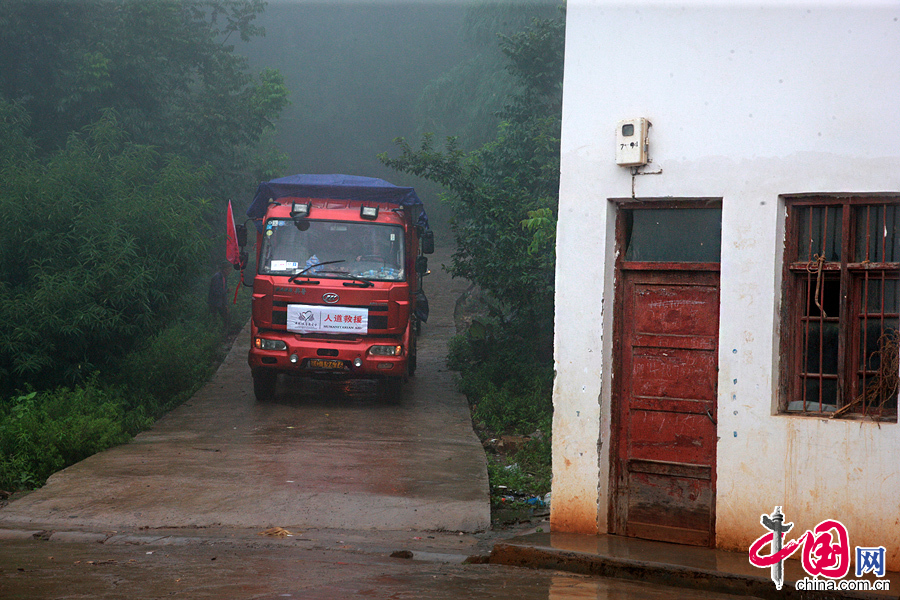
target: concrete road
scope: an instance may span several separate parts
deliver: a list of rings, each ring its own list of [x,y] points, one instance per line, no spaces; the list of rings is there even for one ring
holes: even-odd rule
[[[256,599],[301,598],[315,600],[387,598],[424,600],[450,598],[513,598],[517,600],[626,598],[724,600],[732,597],[653,585],[486,564],[464,564],[468,556],[486,558],[496,540],[549,526],[545,522],[502,531],[491,531],[485,457],[472,428],[465,398],[455,392],[452,374],[443,366],[447,340],[453,333],[453,306],[467,284],[451,280],[438,266],[450,258],[439,251],[431,261],[433,275],[427,279],[432,315],[419,342],[419,370],[398,406],[379,402],[373,385],[301,385],[290,379],[281,380],[274,403],[256,403],[246,361],[247,331],[242,334],[213,379],[189,401],[130,443],[94,456],[51,477],[46,486],[0,509],[0,599]],[[260,536],[260,532],[278,526],[287,537]]]
[[[242,332],[213,379],[194,397],[126,445],[104,451],[52,476],[44,487],[0,510],[0,528],[99,529],[224,526],[262,529],[275,526],[299,529],[311,527],[348,529],[477,531],[490,528],[488,485],[484,453],[472,428],[466,398],[455,391],[453,376],[444,365],[447,340],[454,334],[453,309],[456,298],[466,289],[465,281],[453,281],[439,266],[450,259],[447,250],[431,258],[432,274],[425,280],[433,313],[419,340],[419,369],[404,391],[403,402],[392,405],[379,399],[371,382],[344,384],[281,378],[274,403],[256,402],[246,356],[249,345],[249,326]]]
[[[294,531],[291,538],[273,539],[242,530],[193,529],[185,531],[157,530],[122,534],[76,533],[53,533],[48,541],[33,538],[23,530],[17,539],[8,530],[0,541],[0,598],[7,600],[38,600],[88,598],[98,600],[184,598],[194,600],[254,599],[355,600],[387,599],[412,600],[472,599],[559,600],[639,599],[644,600],[738,600],[738,596],[667,587],[650,583],[588,577],[567,573],[483,564],[462,564],[466,553],[488,541],[484,534],[475,535],[432,532],[413,532],[325,530]],[[411,558],[391,557],[400,552]]]

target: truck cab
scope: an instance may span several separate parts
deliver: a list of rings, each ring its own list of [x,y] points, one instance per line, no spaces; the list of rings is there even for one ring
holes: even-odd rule
[[[420,322],[427,319],[427,301],[420,286],[428,265],[423,253],[433,251],[433,239],[421,203],[410,188],[400,188],[379,180],[348,176],[296,176],[262,184],[248,212],[257,227],[256,275],[253,286],[250,348],[248,358],[258,401],[273,399],[278,375],[335,379],[358,378],[377,379],[381,395],[398,400],[403,383],[416,369],[416,334]]]

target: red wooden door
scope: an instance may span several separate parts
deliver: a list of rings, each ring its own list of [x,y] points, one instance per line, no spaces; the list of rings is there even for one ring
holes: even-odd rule
[[[620,270],[622,289],[619,296],[616,407],[617,442],[614,450],[612,532],[633,537],[704,546],[715,545],[716,405],[719,296],[719,273],[714,270],[691,270],[685,266],[673,271]]]

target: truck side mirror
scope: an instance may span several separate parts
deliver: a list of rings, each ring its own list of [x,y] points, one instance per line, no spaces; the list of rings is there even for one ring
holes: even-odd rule
[[[427,273],[428,269],[428,259],[424,256],[417,256],[415,264],[415,271],[419,274],[423,274]]]
[[[235,227],[238,246],[242,248],[247,245],[247,231],[246,224],[241,224]]]
[[[422,245],[422,252],[425,254],[430,254],[434,253],[434,234],[432,230],[426,230],[422,235],[421,239]]]

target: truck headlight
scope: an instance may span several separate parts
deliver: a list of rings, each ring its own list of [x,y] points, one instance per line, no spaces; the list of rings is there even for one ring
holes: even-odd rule
[[[369,354],[379,356],[401,356],[403,349],[401,345],[376,345],[369,348]]]
[[[287,346],[285,342],[281,340],[273,340],[261,338],[255,338],[255,345],[257,349],[268,350],[286,350]]]

